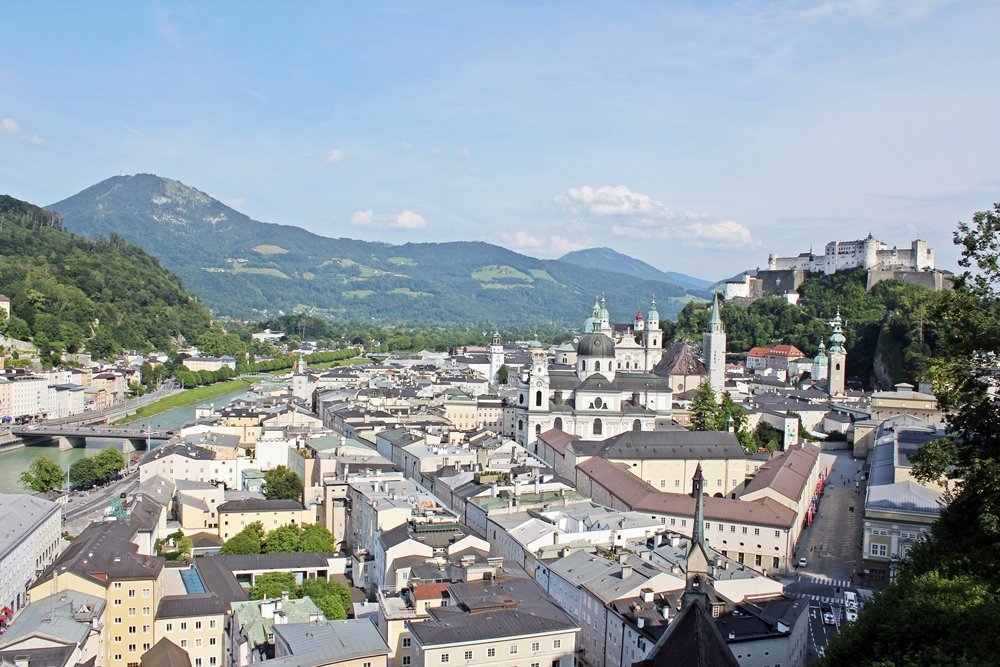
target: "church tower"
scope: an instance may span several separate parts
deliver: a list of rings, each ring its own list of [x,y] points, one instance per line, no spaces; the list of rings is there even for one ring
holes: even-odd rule
[[[714,297],[709,323],[703,337],[703,347],[702,351],[704,360],[708,373],[708,380],[713,390],[719,395],[723,390],[725,382],[726,336],[724,327],[721,317],[718,295],[717,292]]]
[[[701,464],[699,463],[692,479],[692,495],[695,500],[695,510],[693,523],[691,543],[687,555],[687,589],[689,593],[694,586],[702,587],[706,584],[709,566],[709,560],[707,551],[704,541],[704,511],[703,504],[705,480],[702,473]]]
[[[501,367],[505,361],[504,347],[501,341],[499,332],[495,330],[489,349],[489,383],[499,384],[498,375]]]
[[[300,355],[294,367],[292,382],[292,397],[309,403],[311,400],[309,389],[309,376],[307,363],[301,355]]]
[[[836,318],[831,322],[832,332],[829,339],[830,343],[829,351],[828,382],[829,393],[831,397],[844,395],[845,389],[846,355],[844,344],[846,340],[842,328],[842,319],[838,308]]]
[[[828,358],[826,352],[825,342],[821,341],[820,344],[819,349],[813,360],[811,375],[813,380],[816,381],[826,379],[828,370]]]
[[[649,373],[659,361],[662,356],[662,332],[660,329],[660,322],[654,294],[647,314],[643,334],[643,342],[645,361],[644,370]]]

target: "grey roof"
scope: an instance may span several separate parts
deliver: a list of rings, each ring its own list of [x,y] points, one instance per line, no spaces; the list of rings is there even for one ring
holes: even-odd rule
[[[60,505],[54,502],[26,494],[0,494],[0,559],[6,556],[8,552],[23,540],[28,535],[34,532],[49,516],[60,511]]]
[[[736,659],[707,609],[700,601],[686,601],[685,605],[671,622],[650,653],[648,658],[636,664],[636,667],[662,667],[682,665],[686,667],[740,667]]]
[[[432,522],[416,524],[408,522],[387,531],[383,531],[379,537],[380,541],[386,550],[412,539],[426,545],[436,548],[443,548],[469,534],[461,525],[455,522]]]
[[[242,630],[244,634],[254,645],[265,643],[275,624],[274,617],[265,618],[262,613],[262,605],[269,600],[236,601],[231,604],[236,623]],[[275,613],[284,619],[282,623],[304,623],[309,622],[311,618],[317,616],[321,619],[325,620],[322,612],[308,596],[298,599],[275,599],[270,601],[276,608]]]
[[[188,652],[172,642],[168,638],[164,637],[155,644],[145,653],[141,656],[141,663],[142,667],[191,667],[191,661]]]
[[[217,509],[218,513],[276,511],[299,511],[303,510],[302,504],[293,500],[271,500],[255,498],[233,500],[225,502],[219,505]]]
[[[91,523],[70,545],[39,577],[39,581],[50,579],[54,571],[68,571],[106,588],[113,581],[157,578],[164,564],[163,558],[140,555],[136,544],[130,542],[136,531],[135,527],[126,522],[111,521]]]
[[[597,456],[607,459],[743,459],[747,456],[734,433],[717,431],[654,430],[652,431],[629,431],[603,441],[603,445]],[[578,443],[574,442],[574,450]]]
[[[229,608],[229,603],[213,592],[208,593],[165,596],[161,598],[156,614],[156,618],[173,618],[193,616],[204,616],[225,614]]]
[[[716,620],[716,624],[723,636],[734,635],[726,640],[729,645],[736,643],[790,635],[790,628],[794,627],[798,618],[809,609],[808,601],[780,597],[772,599],[737,605],[733,613],[727,614]],[[787,629],[779,629],[779,622]]]
[[[460,605],[428,609],[430,619],[410,626],[411,635],[424,647],[443,644],[488,641],[501,638],[552,632],[578,630],[579,626],[540,588],[530,579],[513,578],[500,580],[468,582],[449,586],[449,596]]]
[[[678,341],[665,350],[662,357],[653,369],[653,373],[661,376],[680,375],[705,375],[707,371],[705,365],[698,357],[694,348],[684,341]]]
[[[209,450],[183,442],[175,442],[173,443],[166,443],[155,448],[145,454],[141,460],[140,465],[152,462],[174,454],[187,458],[197,460],[214,460],[214,453]]]
[[[232,572],[268,570],[328,568],[329,564],[328,559],[337,557],[336,552],[294,552],[290,553],[258,554],[217,556],[212,558],[218,564]]]
[[[286,665],[300,667],[311,667],[370,656],[389,655],[389,649],[374,623],[366,619],[353,619],[320,623],[301,623],[274,625],[274,632],[276,641],[288,646],[292,655],[267,661],[261,664],[268,665]]]
[[[942,494],[934,489],[922,486],[910,480],[906,480],[898,483],[869,486],[865,507],[866,511],[875,509],[879,510],[900,511],[937,516],[942,510],[944,503],[944,498]]]
[[[214,556],[212,557],[203,557],[195,559],[195,567],[207,590],[211,591],[228,603],[236,601],[244,601],[248,599],[247,593],[238,582],[232,571],[222,563],[223,557]]]
[[[105,599],[74,591],[66,591],[57,593],[34,601],[21,610],[16,619],[6,630],[4,635],[0,639],[0,648],[16,643],[33,634],[40,634],[57,641],[80,645],[84,642],[91,630],[91,619],[102,617],[106,604]]]
[[[57,647],[50,647],[26,649],[20,648],[8,651],[0,651],[0,664],[4,667],[16,665],[20,659],[27,658],[29,667],[67,667],[76,647],[72,646],[59,646]],[[86,662],[75,665],[75,667],[92,667],[96,661],[96,655]]]

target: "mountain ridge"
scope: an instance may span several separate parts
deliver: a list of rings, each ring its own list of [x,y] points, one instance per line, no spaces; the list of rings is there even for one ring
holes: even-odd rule
[[[672,271],[663,271],[643,261],[607,247],[598,247],[572,251],[560,257],[559,261],[572,263],[587,268],[598,268],[603,265],[612,269],[616,272],[640,278],[674,283],[689,289],[703,291],[707,299],[709,289],[714,282]]]
[[[610,307],[627,320],[636,307],[647,308],[651,295],[656,294],[662,314],[673,317],[687,301],[703,296],[700,292],[665,280],[648,279],[556,260],[540,260],[482,241],[392,244],[387,242],[325,237],[299,227],[258,221],[183,183],[151,174],[111,177],[48,207],[61,215],[67,229],[89,236],[116,234],[144,248],[184,279],[185,284],[218,314],[239,317],[258,317],[299,310],[339,319],[366,319],[460,324],[536,322],[540,325],[571,325],[586,319],[595,294],[606,293]]]

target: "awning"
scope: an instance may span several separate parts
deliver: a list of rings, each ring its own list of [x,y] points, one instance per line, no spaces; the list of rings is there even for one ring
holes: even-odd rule
[[[10,607],[6,606],[4,606],[1,611],[5,614],[9,616],[13,614],[13,612]]]

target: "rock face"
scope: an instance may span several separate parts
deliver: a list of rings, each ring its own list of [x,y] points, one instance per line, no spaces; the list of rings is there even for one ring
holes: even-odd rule
[[[552,325],[577,323],[597,293],[605,293],[619,321],[629,321],[636,305],[655,293],[665,315],[672,316],[682,308],[685,297],[702,295],[700,287],[680,285],[648,266],[652,275],[623,274],[618,260],[601,269],[558,260],[539,260],[482,242],[427,243],[398,245],[318,236],[298,227],[258,222],[184,183],[149,174],[112,177],[47,208],[60,213],[68,230],[91,236],[116,234],[146,249],[181,277],[217,314],[236,316],[274,315],[304,306],[337,318],[460,324],[490,323]]]

